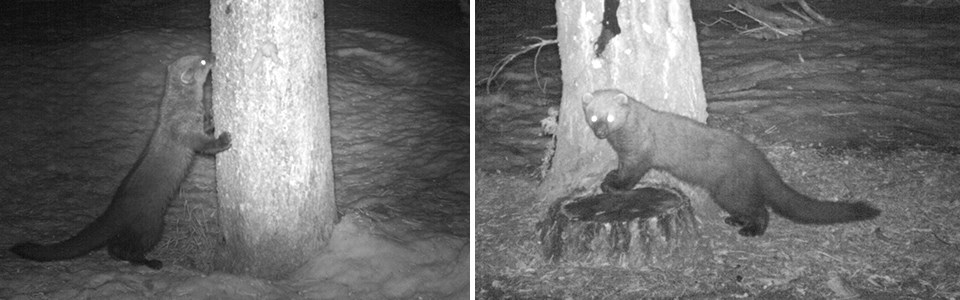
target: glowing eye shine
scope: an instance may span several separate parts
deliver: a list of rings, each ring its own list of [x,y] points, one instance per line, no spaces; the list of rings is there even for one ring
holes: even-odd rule
[[[615,121],[615,117],[612,115],[607,115],[606,121],[609,123],[611,123]]]
[[[595,115],[591,115],[590,118],[590,122],[593,123],[594,123],[598,121],[598,117]]]

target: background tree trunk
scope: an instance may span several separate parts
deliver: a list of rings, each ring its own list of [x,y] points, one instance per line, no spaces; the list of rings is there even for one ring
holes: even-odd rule
[[[234,139],[230,154],[217,157],[217,175],[220,219],[224,241],[216,265],[218,269],[270,278],[282,275],[301,265],[318,249],[325,244],[337,217],[334,193],[325,53],[323,4],[321,0],[260,0],[238,1],[214,0],[211,8],[212,28],[212,47],[218,59],[214,72],[214,112],[217,129],[232,132]]]
[[[689,0],[643,1],[622,1],[616,16],[622,33],[611,39],[599,58],[595,52],[595,43],[600,36],[604,7],[603,1],[557,0],[558,38],[562,67],[563,92],[555,155],[552,159],[552,165],[540,187],[537,211],[546,212],[559,199],[585,190],[599,194],[599,184],[607,172],[616,168],[617,157],[607,142],[596,138],[585,122],[580,98],[585,94],[599,89],[612,88],[618,89],[658,110],[674,112],[701,121],[706,120],[706,104],[702,84],[700,60],[695,29],[690,10]],[[701,213],[705,197],[700,193],[691,193],[684,190],[693,200],[694,209]],[[671,186],[683,185],[673,178]]]

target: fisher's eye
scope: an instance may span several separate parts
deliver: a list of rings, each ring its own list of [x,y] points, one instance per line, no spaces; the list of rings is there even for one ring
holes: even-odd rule
[[[615,120],[615,116],[613,115],[607,115],[606,120],[607,123],[613,123]]]
[[[200,63],[200,65],[204,66],[208,64],[207,63],[206,60],[201,60]]]
[[[598,121],[598,117],[595,115],[591,115],[590,118],[590,122],[592,123],[596,123]]]

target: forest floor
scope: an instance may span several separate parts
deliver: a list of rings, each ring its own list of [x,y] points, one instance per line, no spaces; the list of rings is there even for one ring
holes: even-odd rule
[[[22,241],[49,243],[66,239],[97,217],[137,158],[153,128],[168,63],[186,55],[210,53],[209,1],[180,0],[172,1],[143,1],[144,6],[111,7],[84,1],[15,1],[0,11],[0,64],[4,65],[0,77],[0,171],[0,273],[0,299],[157,299],[306,299],[465,298],[469,293],[469,92],[468,28],[454,2],[410,1],[398,6],[384,5],[382,1],[326,1],[327,57],[337,204],[344,216],[325,249],[288,279],[272,281],[213,272],[210,263],[219,232],[216,221],[215,160],[200,156],[166,217],[164,240],[147,256],[164,261],[165,267],[158,271],[113,260],[103,250],[69,261],[38,263],[22,259],[5,250]],[[437,12],[429,21],[418,16],[426,12]]]
[[[476,296],[481,299],[625,299],[650,298],[755,299],[814,299],[851,297],[880,298],[954,299],[960,297],[960,141],[960,34],[960,10],[955,6],[932,8],[899,6],[906,1],[809,1],[837,25],[806,31],[802,36],[773,40],[758,40],[740,35],[732,26],[721,24],[706,26],[721,18],[743,25],[758,26],[749,19],[734,12],[693,12],[697,23],[710,126],[738,132],[760,147],[788,183],[803,193],[824,200],[867,201],[884,212],[877,220],[833,226],[801,226],[775,216],[763,237],[741,238],[733,228],[707,218],[700,233],[714,245],[710,257],[700,257],[689,268],[673,269],[651,267],[629,268],[616,265],[593,265],[575,261],[543,262],[534,228],[545,212],[533,210],[545,158],[552,148],[552,137],[541,134],[541,122],[561,99],[560,63],[556,45],[516,57],[488,86],[481,80],[490,76],[499,60],[540,39],[555,39],[556,12],[551,2],[482,0],[477,2],[476,71],[476,164],[478,168],[476,198]]]

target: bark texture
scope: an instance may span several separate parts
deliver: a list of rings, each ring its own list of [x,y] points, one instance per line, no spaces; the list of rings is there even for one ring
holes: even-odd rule
[[[242,1],[214,0],[211,7],[212,30],[212,46],[218,60],[214,73],[214,113],[217,127],[234,133],[233,149],[230,156],[217,156],[217,176],[223,244],[216,265],[218,269],[270,278],[279,277],[299,266],[326,243],[337,217],[334,193],[325,53],[323,4],[322,0],[258,0]]]

